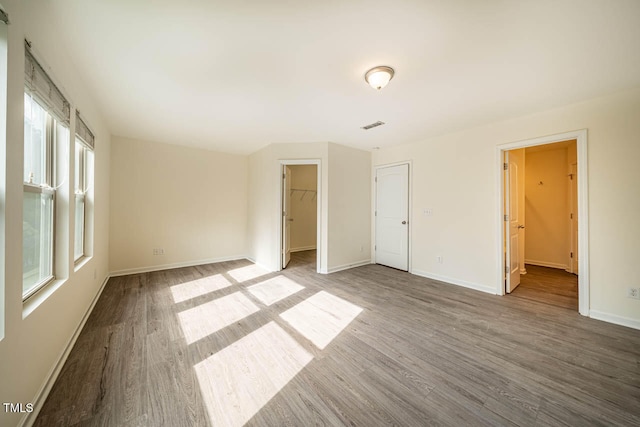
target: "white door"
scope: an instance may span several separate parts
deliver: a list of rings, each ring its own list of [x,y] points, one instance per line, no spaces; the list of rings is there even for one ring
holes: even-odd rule
[[[521,264],[521,258],[520,235],[524,228],[523,221],[523,213],[520,208],[520,198],[523,197],[520,179],[521,172],[524,166],[523,161],[524,149],[505,152],[505,163],[507,167],[505,171],[505,212],[507,217],[505,219],[506,235],[505,244],[506,248],[505,252],[506,292],[511,293],[520,284]]]
[[[375,246],[375,259],[376,263],[406,271],[408,270],[408,238],[409,234],[408,213],[409,189],[409,164],[379,168],[376,171],[376,201],[375,224],[376,239]]]
[[[283,183],[282,192],[283,196],[282,198],[283,202],[282,211],[282,268],[286,268],[291,258],[290,245],[290,235],[292,218],[290,218],[291,202],[291,169],[287,166],[283,166]]]
[[[571,252],[570,256],[571,266],[571,272],[577,275],[579,274],[578,269],[578,219],[577,186],[577,164],[571,164],[570,180],[571,208],[570,218],[571,228]]]

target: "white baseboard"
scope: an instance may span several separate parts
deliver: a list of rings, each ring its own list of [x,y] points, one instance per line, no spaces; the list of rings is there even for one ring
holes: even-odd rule
[[[544,261],[532,260],[525,259],[525,264],[527,264],[545,267],[567,270],[569,267],[565,264],[553,263]]]
[[[247,257],[243,258],[249,261],[255,265],[269,272],[273,272],[278,270],[274,270],[274,269],[257,262],[256,261],[255,259],[247,256]]]
[[[143,273],[178,268],[195,266],[228,261],[233,261],[243,259],[247,259],[251,261],[249,258],[244,255],[238,255],[236,256],[224,257],[182,262],[135,268],[119,270],[111,272],[109,276],[114,277],[126,275]]]
[[[339,266],[329,267],[326,272],[320,272],[323,274],[328,274],[353,268],[358,267],[365,265],[371,264],[372,263],[371,259],[366,259],[368,260],[363,260],[352,263],[340,265]]]
[[[452,278],[418,270],[415,269],[410,272],[415,275],[459,286],[495,295],[496,294],[496,290],[494,286],[488,286],[462,280]]]
[[[316,250],[316,245],[313,245],[309,246],[295,248],[291,248],[290,251],[291,252],[298,252],[312,250]]]
[[[607,322],[640,330],[640,319],[634,319],[621,316],[591,309],[588,316],[594,319],[603,321]]]
[[[90,315],[101,295],[110,277],[108,274],[102,284],[99,290],[93,299],[69,341],[61,353],[56,362],[46,377],[44,382],[32,401],[33,405],[33,412],[27,414],[18,425],[20,427],[29,427],[34,424],[40,411],[69,355]]]

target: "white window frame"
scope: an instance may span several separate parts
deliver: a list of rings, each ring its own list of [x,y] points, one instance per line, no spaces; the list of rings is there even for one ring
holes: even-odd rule
[[[44,183],[39,185],[31,182],[24,182],[23,187],[24,192],[51,195],[51,235],[49,251],[51,255],[47,260],[49,274],[25,291],[23,289],[23,301],[25,301],[44,287],[55,280],[55,249],[56,229],[55,225],[56,221],[56,189],[51,185],[55,174],[56,125],[57,126],[55,118],[46,110],[48,109],[38,103],[39,106],[44,109],[46,118],[45,135],[45,160]],[[41,264],[44,261],[40,260]]]
[[[75,167],[79,168],[78,178],[78,182],[75,183],[75,196],[74,219],[75,217],[75,209],[77,209],[78,203],[81,200],[83,204],[82,221],[82,250],[80,254],[76,256],[76,238],[75,233],[77,228],[74,226],[74,263],[77,265],[86,255],[86,240],[87,210],[86,200],[87,165],[87,150],[89,150],[80,138],[76,135],[75,141],[74,143],[80,146],[80,154],[79,158],[75,158]],[[74,147],[74,157],[75,155],[75,145]],[[75,169],[74,171],[74,178],[75,176]]]

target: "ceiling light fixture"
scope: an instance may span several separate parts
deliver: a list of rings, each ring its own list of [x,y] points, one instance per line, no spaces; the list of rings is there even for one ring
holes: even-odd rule
[[[394,75],[394,71],[392,67],[386,66],[377,66],[367,71],[365,75],[365,79],[369,85],[375,89],[379,90],[386,86],[393,77]]]

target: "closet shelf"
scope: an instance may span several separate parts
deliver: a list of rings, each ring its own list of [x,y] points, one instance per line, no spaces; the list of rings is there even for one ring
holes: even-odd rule
[[[300,196],[300,201],[302,201],[307,193],[312,193],[313,195],[312,199],[310,200],[314,200],[317,196],[317,191],[315,190],[305,189],[301,189],[291,188],[290,191],[290,196],[293,197],[294,192],[301,192],[303,193],[301,197]]]

